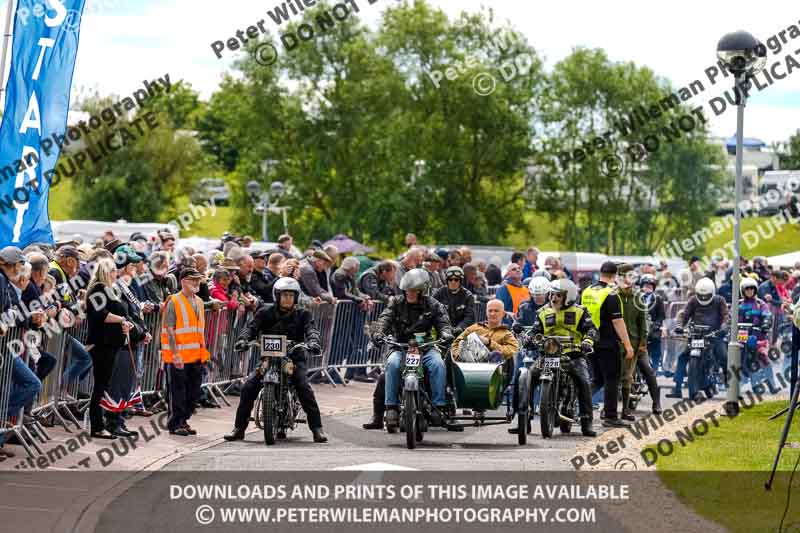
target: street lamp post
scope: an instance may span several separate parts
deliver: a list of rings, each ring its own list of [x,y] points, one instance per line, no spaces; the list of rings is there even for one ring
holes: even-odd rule
[[[270,190],[262,190],[261,184],[254,180],[247,182],[246,189],[248,194],[254,206],[254,213],[262,215],[262,233],[261,237],[264,242],[268,242],[268,212],[278,206],[271,203],[271,197],[277,199],[281,197],[285,191],[285,187],[283,183],[279,181],[273,181],[270,185]],[[261,165],[261,170],[267,177],[278,163],[276,160],[264,160]],[[286,224],[284,210],[284,225]]]
[[[750,83],[748,79],[760,71],[766,62],[766,47],[748,32],[740,30],[723,36],[717,45],[717,55],[722,64],[731,72],[735,79],[734,91],[736,96],[737,110],[735,201],[733,278],[730,334],[728,349],[728,387],[725,406],[726,413],[730,416],[738,416],[740,386],[739,379],[742,367],[740,346],[737,338],[738,330],[738,306],[740,294],[740,258],[742,181],[743,129],[744,108]]]

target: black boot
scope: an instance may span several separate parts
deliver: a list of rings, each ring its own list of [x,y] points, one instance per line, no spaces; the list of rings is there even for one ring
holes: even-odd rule
[[[583,436],[592,437],[596,437],[597,433],[592,429],[592,420],[588,418],[582,418],[580,422],[581,422],[581,430]]]
[[[384,411],[385,409],[382,401],[379,402],[373,401],[373,412],[371,420],[369,422],[362,425],[363,429],[368,430],[382,430],[384,426],[383,425]]]
[[[631,421],[635,421],[635,418],[631,412],[629,403],[630,399],[630,389],[622,389],[622,402],[623,406],[622,408],[621,419]]]
[[[244,440],[245,436],[245,430],[243,429],[234,427],[231,433],[227,434],[222,437],[227,441]]]
[[[323,428],[316,428],[312,430],[313,438],[314,442],[317,443],[324,443],[328,441],[327,437],[322,429]]]
[[[661,414],[663,411],[661,405],[661,400],[660,389],[656,386],[655,390],[651,389],[650,393],[652,401],[652,414]]]

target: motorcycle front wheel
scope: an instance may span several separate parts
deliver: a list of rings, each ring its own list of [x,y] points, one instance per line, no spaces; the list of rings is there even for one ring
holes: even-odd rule
[[[702,384],[700,382],[702,378],[702,361],[701,357],[691,357],[689,362],[688,369],[689,399],[694,399],[696,395],[701,389]]]
[[[404,428],[406,435],[407,449],[416,449],[417,425],[416,398],[413,391],[406,391],[404,394]]]
[[[265,445],[274,445],[276,441],[277,426],[278,422],[277,417],[277,408],[276,387],[272,385],[268,385],[264,387],[262,394],[262,414],[261,418],[263,426]]]
[[[543,438],[552,438],[555,422],[555,415],[556,407],[554,395],[555,390],[553,382],[547,381],[542,383],[540,406],[540,427]]]

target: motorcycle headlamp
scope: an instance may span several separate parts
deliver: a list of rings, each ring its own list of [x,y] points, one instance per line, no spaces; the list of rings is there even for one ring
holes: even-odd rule
[[[559,353],[560,349],[560,343],[555,339],[550,338],[546,340],[543,346],[543,352],[547,355],[555,355]]]

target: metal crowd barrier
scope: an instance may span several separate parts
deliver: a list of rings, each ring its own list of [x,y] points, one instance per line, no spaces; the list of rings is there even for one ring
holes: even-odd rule
[[[332,328],[332,332],[326,365],[329,372],[338,372],[337,368],[360,368],[381,367],[383,363],[383,350],[371,346],[369,342],[369,327],[379,317],[386,305],[378,301],[369,312],[364,312],[355,302],[342,300],[337,302],[334,310],[333,323],[336,327]],[[329,375],[328,380],[332,381]]]
[[[686,301],[676,301],[668,304],[665,311],[665,315],[664,326],[667,332],[662,343],[663,358],[662,367],[666,371],[675,373],[678,356],[685,350],[687,343],[686,338],[672,336],[670,333],[679,323],[679,315],[685,308],[688,302]]]

